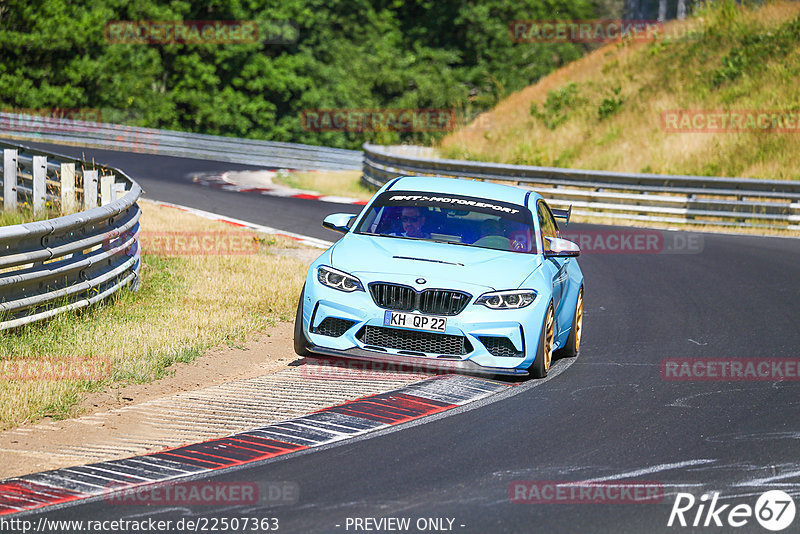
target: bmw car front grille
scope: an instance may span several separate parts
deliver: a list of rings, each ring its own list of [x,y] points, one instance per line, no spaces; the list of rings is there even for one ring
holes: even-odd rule
[[[472,351],[472,347],[468,340],[463,336],[390,328],[371,326],[365,326],[357,333],[356,337],[367,346],[382,348],[389,348],[410,353],[420,353],[450,355],[465,355]]]
[[[396,284],[378,282],[369,285],[370,292],[376,304],[380,307],[386,309],[405,311],[419,310],[423,313],[437,315],[452,316],[461,313],[473,297],[467,293],[459,291],[442,289],[428,289],[418,292],[412,287]]]
[[[396,310],[411,311],[416,309],[417,293],[413,288],[406,286],[384,283],[374,283],[369,285],[370,292],[375,302],[379,307]]]

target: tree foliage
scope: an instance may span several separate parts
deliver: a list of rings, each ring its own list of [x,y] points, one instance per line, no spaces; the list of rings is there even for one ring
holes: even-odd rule
[[[357,148],[362,142],[428,142],[436,133],[358,132],[319,132],[303,130],[299,116],[303,110],[338,108],[453,108],[463,120],[491,107],[502,97],[529,84],[585,51],[581,44],[520,44],[511,41],[507,24],[514,20],[591,19],[593,4],[588,0],[341,0],[175,0],[168,2],[113,0],[46,0],[40,3],[23,0],[4,0],[0,5],[0,106],[7,109],[98,108],[106,122],[224,135]],[[223,20],[289,21],[298,28],[298,38],[292,43],[196,44],[109,44],[103,31],[110,21]]]

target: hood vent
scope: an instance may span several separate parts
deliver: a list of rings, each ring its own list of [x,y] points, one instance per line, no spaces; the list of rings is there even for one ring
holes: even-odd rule
[[[436,263],[452,265],[461,266],[465,265],[461,263],[447,262],[449,261],[430,259],[420,258],[401,256],[393,256],[394,259],[402,259],[416,261],[420,261]]]

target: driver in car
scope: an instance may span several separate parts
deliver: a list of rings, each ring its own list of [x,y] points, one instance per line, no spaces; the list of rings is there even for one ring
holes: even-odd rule
[[[420,238],[430,238],[430,234],[423,229],[426,221],[424,210],[418,207],[403,207],[401,214],[401,220],[403,231],[396,235],[405,237]]]

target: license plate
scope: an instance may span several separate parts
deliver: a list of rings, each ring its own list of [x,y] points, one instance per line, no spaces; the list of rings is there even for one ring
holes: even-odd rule
[[[438,317],[412,313],[396,312],[386,311],[384,317],[384,325],[388,326],[438,332],[445,332],[446,328],[447,319],[442,317]]]

